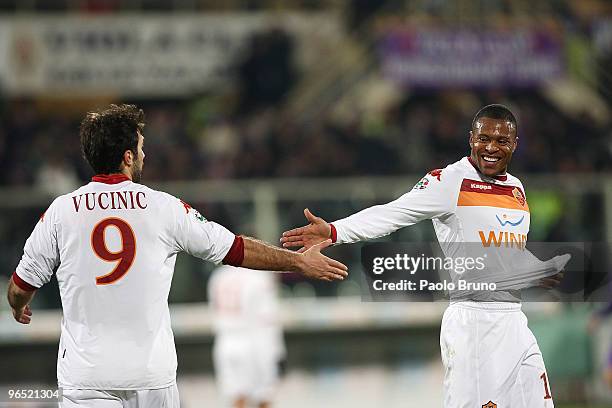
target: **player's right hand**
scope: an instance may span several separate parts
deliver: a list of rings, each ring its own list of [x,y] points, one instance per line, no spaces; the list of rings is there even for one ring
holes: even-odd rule
[[[559,286],[564,277],[564,272],[562,271],[548,278],[544,278],[539,281],[539,286],[546,289],[553,289]]]
[[[297,228],[284,232],[280,241],[283,247],[287,248],[294,247],[302,247],[308,249],[329,239],[331,234],[331,225],[321,218],[314,215],[306,208],[304,214],[309,224],[305,226]]]
[[[332,243],[331,238],[317,244],[312,246],[308,249],[302,251],[302,261],[300,267],[300,271],[306,278],[325,280],[325,281],[342,280],[349,275],[347,266],[322,254],[321,250],[331,245]]]
[[[32,313],[30,308],[27,304],[23,309],[19,310],[16,309],[12,309],[13,315],[16,321],[22,324],[29,324],[31,320]]]
[[[555,265],[556,269],[558,273],[552,276],[547,277],[540,280],[539,286],[548,289],[553,289],[559,286],[564,277],[564,271],[565,267],[571,258],[571,254],[565,254],[561,255],[555,256],[552,260]]]

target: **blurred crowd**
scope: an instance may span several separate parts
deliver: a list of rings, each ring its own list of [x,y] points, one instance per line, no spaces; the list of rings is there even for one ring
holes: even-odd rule
[[[599,127],[588,117],[568,117],[558,110],[536,91],[475,93],[442,92],[407,95],[384,111],[373,114],[364,113],[341,119],[328,115],[307,123],[295,120],[275,103],[254,107],[243,112],[228,112],[218,98],[202,97],[192,101],[136,102],[145,109],[147,123],[145,128],[146,150],[145,181],[282,177],[333,177],[421,173],[457,160],[468,153],[467,139],[472,116],[480,105],[493,102],[509,103],[519,117],[519,146],[510,169],[514,172],[599,172],[612,170],[611,150],[612,135],[607,127]],[[0,184],[5,185],[55,185],[54,192],[66,191],[91,177],[91,172],[81,156],[78,138],[79,119],[46,114],[33,101],[7,101],[0,115]]]

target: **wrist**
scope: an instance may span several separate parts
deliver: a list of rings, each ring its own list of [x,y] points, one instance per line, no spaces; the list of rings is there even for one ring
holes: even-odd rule
[[[332,240],[332,243],[336,243],[337,239],[337,232],[336,227],[332,224],[331,223],[327,225],[329,225],[330,231],[328,237],[329,238]]]
[[[305,257],[303,253],[294,252],[295,256],[293,257],[292,262],[291,269],[294,270],[301,272],[305,269]]]

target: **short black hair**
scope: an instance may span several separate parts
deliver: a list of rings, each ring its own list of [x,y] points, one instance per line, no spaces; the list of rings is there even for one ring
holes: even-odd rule
[[[504,105],[500,104],[491,104],[485,106],[478,111],[475,115],[472,121],[471,129],[474,129],[477,121],[485,117],[487,118],[504,120],[513,124],[518,133],[518,129],[517,122],[516,118],[509,108]]]
[[[112,104],[107,108],[99,111],[87,113],[80,126],[80,138],[82,151],[85,158],[97,174],[108,174],[120,172],[120,168],[125,150],[131,150],[138,158],[138,132],[144,128],[144,111],[133,105],[124,104],[118,105]]]

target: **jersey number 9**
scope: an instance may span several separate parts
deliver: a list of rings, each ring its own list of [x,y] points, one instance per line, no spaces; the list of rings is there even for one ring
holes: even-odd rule
[[[91,246],[96,255],[101,259],[107,262],[116,262],[115,268],[108,274],[96,277],[96,285],[103,285],[111,284],[122,278],[129,270],[133,263],[136,252],[136,240],[133,230],[127,222],[119,218],[112,217],[104,219],[97,224],[94,228],[91,235]],[[119,231],[121,236],[121,249],[117,252],[110,252],[106,246],[105,233],[108,226],[116,227]]]

